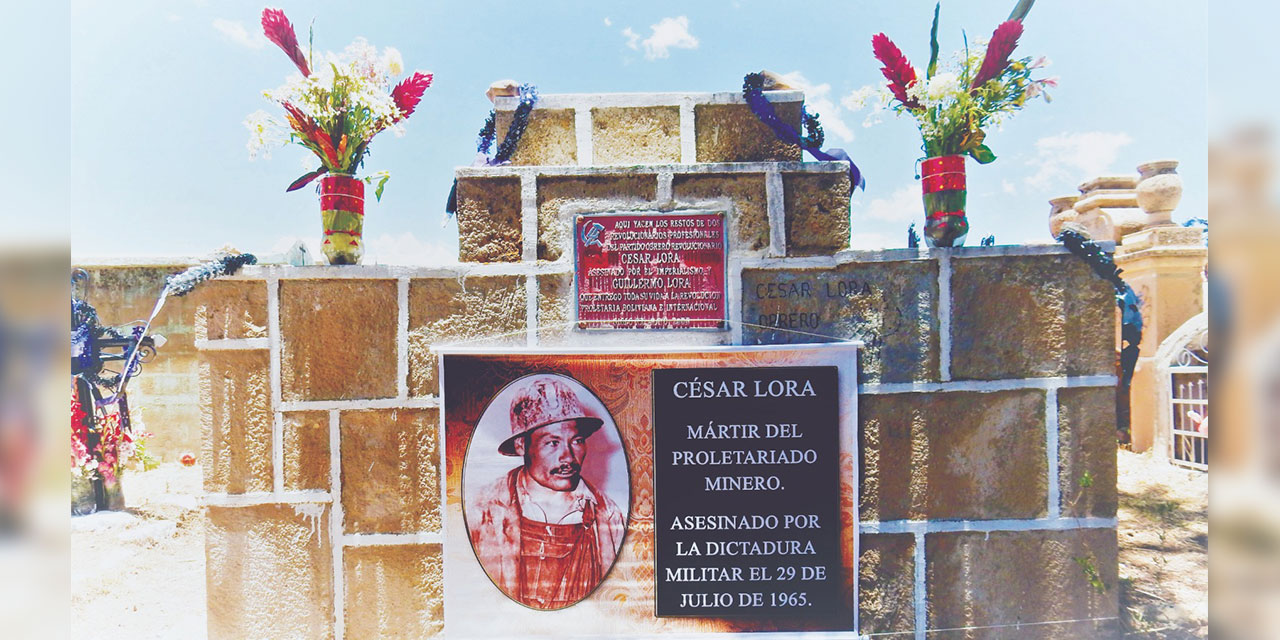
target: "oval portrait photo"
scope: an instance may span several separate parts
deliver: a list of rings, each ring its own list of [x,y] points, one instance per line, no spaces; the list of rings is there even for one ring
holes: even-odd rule
[[[562,374],[540,373],[519,378],[497,392],[482,413],[469,444],[463,468],[462,495],[464,520],[475,556],[493,584],[512,600],[536,610],[562,609],[583,600],[593,592],[612,568],[626,530],[630,497],[627,461],[617,426],[603,403],[583,383]]]

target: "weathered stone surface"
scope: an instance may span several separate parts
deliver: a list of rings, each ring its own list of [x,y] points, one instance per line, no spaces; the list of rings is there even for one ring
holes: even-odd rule
[[[538,300],[537,304],[538,324],[538,337],[540,342],[553,342],[570,334],[572,329],[571,324],[576,314],[575,303],[573,296],[573,274],[538,275]]]
[[[199,366],[201,406],[202,441],[201,460],[203,466],[205,491],[213,493],[240,493],[273,490],[272,419],[269,356],[267,350],[245,350],[241,351],[204,353]]]
[[[928,628],[940,629],[1115,617],[1118,611],[1117,546],[1115,529],[1080,529],[1057,531],[935,533],[926,536],[928,603]],[[1100,623],[1054,624],[952,632],[938,635],[949,638],[1004,638],[1020,640],[1031,638],[1095,638],[1118,637],[1114,620]],[[1101,592],[1090,584],[1086,567],[1091,568],[1103,585]]]
[[[743,269],[743,320],[762,327],[744,327],[743,341],[747,344],[803,343],[823,340],[814,334],[841,339],[860,339],[866,344],[859,354],[860,364],[859,379],[863,382],[937,381],[938,377],[939,339],[937,315],[937,263],[928,259],[843,264],[831,269]]]
[[[1095,388],[1065,388],[1058,391],[1059,449],[1059,465],[1061,512],[1064,516],[1082,517],[1086,516],[1115,517],[1117,508],[1116,410],[1116,389],[1109,387]]]
[[[696,162],[712,162],[798,161],[802,159],[799,146],[786,144],[780,141],[768,126],[761,123],[746,104],[700,104],[694,106],[696,147]],[[799,130],[801,102],[773,103],[778,117]]]
[[[535,107],[531,114],[525,131],[521,137],[516,151],[511,158],[511,165],[577,165],[577,149],[574,111],[570,109],[541,109]],[[496,133],[494,145],[495,151],[505,136],[514,116],[514,111],[498,111],[495,119]]]
[[[196,300],[194,319],[195,334],[198,339],[267,338],[267,296],[266,283],[261,281],[214,280],[200,284],[193,294]]]
[[[592,109],[592,148],[594,165],[679,163],[681,158],[679,106],[659,106],[655,107],[597,107]]]
[[[437,354],[429,348],[436,343],[450,343],[498,335],[503,337],[474,342],[476,346],[505,346],[526,344],[525,334],[505,335],[526,330],[526,298],[524,278],[520,276],[477,276],[459,279],[415,279],[410,281],[409,300],[409,393],[415,396],[438,395]]]
[[[848,248],[850,239],[850,206],[851,184],[847,172],[834,173],[784,173],[782,177],[784,189],[787,256],[805,256],[828,255]]]
[[[1047,515],[1047,466],[1044,431],[1044,392],[1035,389],[985,393],[976,392],[865,394],[859,396],[860,446],[862,453],[860,518],[864,520],[1033,518]]]
[[[956,259],[952,262],[952,346],[951,371],[954,379],[992,379],[1049,376],[1114,375],[1116,308],[1113,287],[1092,272],[1084,261],[1072,255],[1042,255],[1038,256],[1004,256]]]
[[[763,174],[685,174],[673,176],[673,194],[677,207],[711,205],[729,209],[729,251],[734,254],[748,253],[761,256],[770,244],[770,236],[765,179]]]
[[[347,533],[414,533],[439,531],[441,521],[438,452],[436,440],[438,413],[436,409],[390,409],[343,412],[340,417],[342,501],[344,512],[344,528]]]
[[[495,177],[491,178],[458,178],[457,183],[457,220],[459,232],[459,262],[516,262],[522,259],[522,207],[520,177]]]
[[[206,525],[206,577],[209,639],[239,640],[246,638],[272,638],[321,639],[333,637],[333,560],[329,524],[329,505],[313,503],[305,504],[274,504],[246,507],[208,507]]]
[[[286,490],[330,490],[330,460],[329,415],[324,411],[300,411],[282,413],[283,461],[283,485]]]
[[[588,177],[538,177],[537,205],[538,209],[538,229],[537,260],[555,261],[572,254],[574,215],[581,213],[594,213],[651,208],[656,197],[656,174]]]
[[[914,628],[914,534],[862,534],[860,538],[859,573],[859,620],[861,633],[911,632]]]
[[[393,280],[353,280],[284,280],[280,284],[282,398],[287,401],[353,399],[396,396],[397,346],[397,283]]]
[[[363,547],[345,547],[344,552],[345,602],[344,617],[346,637],[356,638],[413,639],[437,635],[443,628],[443,580],[442,551],[440,545],[380,545]]]

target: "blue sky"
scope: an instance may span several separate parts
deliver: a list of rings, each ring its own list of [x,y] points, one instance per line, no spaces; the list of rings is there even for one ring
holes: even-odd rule
[[[544,93],[738,90],[744,73],[764,68],[805,79],[810,109],[821,114],[831,145],[847,149],[867,175],[868,189],[853,198],[854,246],[904,246],[906,224],[923,218],[914,168],[921,141],[912,120],[888,116],[875,126],[863,127],[866,112],[853,113],[840,104],[843,96],[881,79],[870,46],[871,35],[884,30],[920,68],[927,60],[932,2],[775,2],[728,0],[721,2],[523,2],[281,3],[303,40],[313,18],[316,49],[339,51],[358,36],[401,51],[407,68],[433,71],[436,79],[400,139],[386,132],[375,141],[365,169],[393,174],[381,202],[368,205],[365,228],[371,258],[384,263],[429,263],[456,260],[456,224],[441,222],[454,167],[471,162],[477,131],[491,107],[483,93],[491,81],[505,77],[533,83]],[[70,210],[74,257],[203,255],[226,244],[257,253],[279,251],[293,239],[319,240],[318,207],[311,189],[285,194],[284,186],[315,163],[301,147],[283,148],[267,159],[248,160],[243,118],[257,109],[273,110],[260,91],[280,85],[292,68],[286,56],[259,35],[260,2],[145,1],[104,3],[77,0],[70,4],[65,47],[48,54],[71,69],[66,85],[47,69],[19,71],[19,82],[44,89],[46,111],[72,127],[13,132],[30,154],[5,160],[7,171],[38,165],[16,197],[34,234],[53,223],[55,206]],[[987,137],[999,160],[969,169],[970,243],[994,233],[1000,243],[1047,242],[1047,199],[1073,193],[1078,182],[1102,173],[1134,173],[1138,162],[1168,157],[1180,159],[1186,194],[1175,217],[1203,216],[1206,208],[1207,18],[1205,3],[1145,0],[1056,2],[1043,0],[1032,9],[1017,55],[1048,56],[1061,83],[1050,105],[1037,100]],[[944,1],[939,37],[944,54],[963,47],[962,30],[972,39],[985,38],[1008,14],[1015,0]]]

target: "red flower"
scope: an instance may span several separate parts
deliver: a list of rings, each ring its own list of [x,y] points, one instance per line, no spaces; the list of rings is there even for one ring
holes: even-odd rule
[[[406,118],[414,112],[424,92],[432,83],[433,75],[429,73],[415,72],[410,76],[404,79],[393,89],[391,94],[396,105],[403,114],[400,119]]]
[[[999,25],[994,32],[988,47],[982,64],[971,85],[971,89],[976,89],[1002,73],[1009,64],[1009,58],[1016,46],[1018,39],[1024,30],[1020,21],[1010,20]]]
[[[873,51],[876,58],[884,65],[881,70],[884,76],[889,82],[889,88],[896,99],[908,108],[922,108],[919,102],[907,95],[907,88],[917,81],[917,73],[899,49],[883,32],[872,38]]]
[[[264,8],[261,19],[264,35],[284,51],[298,68],[304,77],[310,76],[307,61],[300,48],[292,25],[288,20],[283,11],[279,9]]]
[[[189,454],[184,454],[181,458],[181,463],[185,466],[193,466],[196,462],[196,458],[192,454],[188,453]]]
[[[293,105],[288,103],[281,103],[286,112],[286,116],[293,129],[301,136],[319,147],[330,164],[329,169],[339,169],[339,159],[332,143],[330,136],[310,117]]]

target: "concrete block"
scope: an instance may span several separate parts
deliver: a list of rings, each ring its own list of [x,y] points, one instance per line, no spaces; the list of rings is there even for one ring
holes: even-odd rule
[[[342,501],[345,533],[415,533],[439,531],[441,524],[440,501],[440,474],[437,443],[438,411],[434,409],[386,409],[343,412],[340,417]]]
[[[285,401],[358,399],[394,397],[396,393],[398,304],[396,282],[392,280],[343,280],[285,280],[280,283],[281,359],[282,396]]]
[[[201,461],[204,472],[204,490],[213,493],[240,493],[273,490],[272,423],[271,395],[268,352],[264,351],[229,351],[204,353],[199,366],[202,433]]]
[[[1044,428],[1044,391],[1018,390],[985,393],[975,392],[868,394],[859,396],[859,418],[862,424],[860,448],[862,453],[860,517],[864,520],[1037,518],[1047,515],[1047,465]]]

